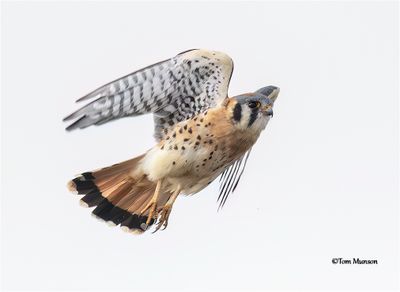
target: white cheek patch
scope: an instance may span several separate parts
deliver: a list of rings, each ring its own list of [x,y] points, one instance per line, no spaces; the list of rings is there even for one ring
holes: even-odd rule
[[[242,115],[240,121],[237,126],[239,128],[243,130],[247,129],[251,113],[250,109],[246,106],[242,106]]]
[[[252,110],[246,106],[242,106],[242,115],[239,123],[236,125],[239,129],[244,130],[253,130],[257,132],[264,130],[267,124],[270,119],[270,117],[262,114],[263,113],[259,112],[256,118],[250,127],[249,128],[249,123],[251,118],[252,112]]]
[[[267,124],[270,119],[270,117],[268,116],[261,116],[260,118],[259,116],[253,125],[254,128],[260,131],[264,130]]]

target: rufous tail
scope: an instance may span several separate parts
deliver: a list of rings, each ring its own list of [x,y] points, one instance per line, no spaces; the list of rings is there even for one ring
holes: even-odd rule
[[[153,196],[157,184],[149,180],[146,176],[139,171],[135,171],[144,155],[137,157],[112,166],[89,172],[83,173],[67,183],[69,190],[79,195],[83,195],[80,201],[82,206],[89,207],[95,207],[92,213],[97,218],[105,221],[111,225],[121,225],[122,229],[135,233],[142,233],[155,223],[155,218],[151,219],[149,225],[146,224],[148,212],[140,213],[142,209],[146,206]],[[161,196],[161,200],[158,205],[162,207],[168,199],[169,194]]]

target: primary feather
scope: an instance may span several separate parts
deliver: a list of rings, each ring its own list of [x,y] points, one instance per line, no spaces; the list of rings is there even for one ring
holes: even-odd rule
[[[65,118],[64,121],[75,120],[67,128],[67,130],[81,129],[93,125],[100,125],[119,118],[150,113],[154,113],[155,129],[155,136],[157,140],[162,139],[164,129],[170,128],[179,122],[215,106],[227,97],[228,86],[233,70],[233,63],[230,57],[223,53],[197,49],[184,52],[172,58],[144,68],[107,84],[80,98],[78,102],[93,99],[92,101]]]

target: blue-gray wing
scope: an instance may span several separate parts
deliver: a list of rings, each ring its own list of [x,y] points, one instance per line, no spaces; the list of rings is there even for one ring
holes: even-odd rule
[[[77,102],[93,100],[64,119],[72,122],[66,129],[70,131],[78,128],[82,129],[92,125],[99,125],[119,118],[150,113],[154,113],[155,129],[155,136],[158,141],[164,134],[164,129],[171,127],[178,122],[189,118],[211,107],[215,107],[227,97],[228,88],[233,69],[232,59],[225,53],[197,49],[184,52],[170,59],[155,64],[111,82],[80,98]]]

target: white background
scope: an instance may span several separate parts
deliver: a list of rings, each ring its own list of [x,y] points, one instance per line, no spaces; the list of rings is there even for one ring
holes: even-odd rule
[[[357,290],[399,289],[399,150],[398,119],[398,5],[394,2],[215,3],[49,3],[21,3],[2,3],[2,120],[1,248],[2,288],[6,290],[135,290],[158,289],[213,290],[228,289]],[[106,82],[185,50],[198,47],[224,51],[235,60],[235,71],[231,82],[230,96],[250,91],[272,84],[281,87],[281,93],[275,105],[274,117],[254,148],[241,183],[222,211],[216,212],[217,182],[193,197],[177,198],[167,231],[135,236],[98,222],[90,216],[90,210],[79,207],[78,198],[67,192],[66,182],[77,173],[109,165],[142,153],[153,145],[151,116],[123,120],[66,134],[61,119],[78,107],[73,101]],[[335,257],[379,260],[379,265],[335,265],[330,261]]]

